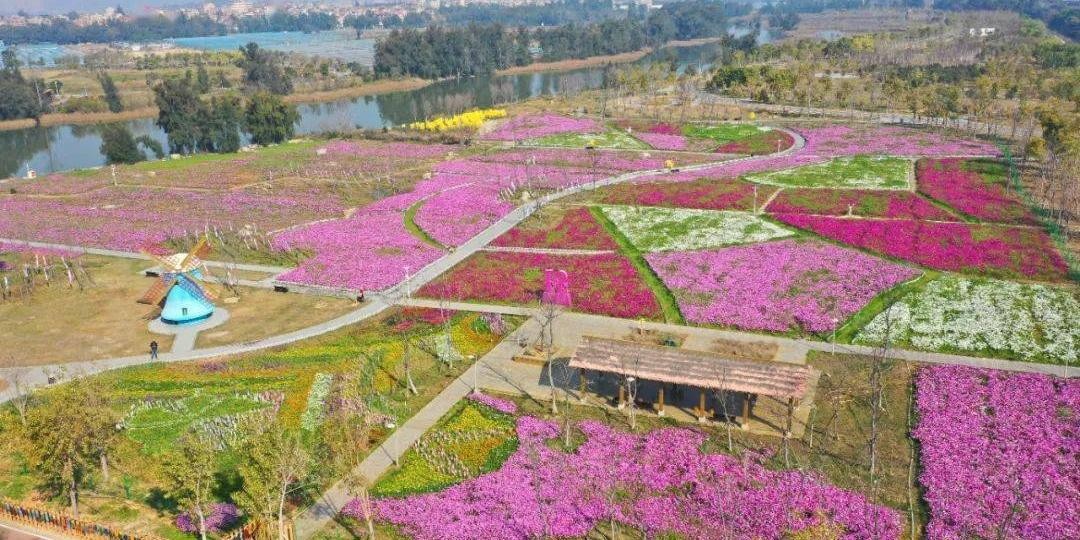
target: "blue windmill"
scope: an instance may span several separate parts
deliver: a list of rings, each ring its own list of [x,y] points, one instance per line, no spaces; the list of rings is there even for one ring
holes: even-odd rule
[[[210,253],[211,249],[208,239],[204,237],[189,253],[179,253],[165,257],[144,252],[158,262],[162,269],[158,280],[143,296],[139,301],[141,303],[161,307],[161,321],[170,324],[184,324],[196,322],[209,318],[213,314],[215,307],[214,302],[219,295],[210,289],[204,279],[205,265],[202,258]]]

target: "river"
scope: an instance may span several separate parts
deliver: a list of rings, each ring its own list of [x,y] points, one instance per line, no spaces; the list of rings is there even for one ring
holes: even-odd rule
[[[306,135],[363,128],[391,127],[432,116],[546,95],[553,95],[599,87],[602,82],[602,67],[569,71],[481,77],[442,81],[418,89],[298,106],[300,118],[296,134]],[[0,132],[0,178],[25,175],[29,169],[40,175],[80,168],[98,167],[104,164],[104,157],[100,151],[100,125],[62,125]],[[681,66],[694,65],[700,68],[707,67],[717,55],[718,44],[707,44],[667,49],[647,56],[638,62],[648,62],[674,51]],[[152,117],[124,122],[135,136],[147,135],[165,144],[166,136]]]

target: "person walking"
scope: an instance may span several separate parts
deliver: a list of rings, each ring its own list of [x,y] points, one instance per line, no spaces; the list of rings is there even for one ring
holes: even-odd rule
[[[158,350],[159,346],[156,340],[152,340],[150,344],[150,360],[158,360]]]

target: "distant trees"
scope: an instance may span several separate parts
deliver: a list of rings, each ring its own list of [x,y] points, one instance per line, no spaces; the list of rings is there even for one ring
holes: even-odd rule
[[[114,81],[110,75],[106,72],[102,71],[96,76],[103,90],[104,98],[110,112],[117,113],[122,111],[123,107],[119,93]]]
[[[280,97],[267,92],[260,92],[253,95],[248,102],[244,115],[244,126],[253,143],[263,145],[280,143],[293,137],[295,125],[300,118],[295,106],[283,102]]]
[[[281,54],[260,48],[256,43],[249,43],[239,49],[244,56],[238,61],[238,65],[244,72],[243,80],[248,86],[280,95],[287,95],[293,91],[293,83],[286,73],[284,68]]]
[[[209,152],[235,152],[240,148],[241,106],[239,97],[230,95],[215,97],[208,101],[200,98],[192,80],[187,78],[172,78],[163,81],[154,87],[155,102],[159,110],[157,125],[166,132],[171,153],[187,154],[200,151]]]

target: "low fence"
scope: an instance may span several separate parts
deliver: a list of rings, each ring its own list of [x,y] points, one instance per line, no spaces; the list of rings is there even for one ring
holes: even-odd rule
[[[24,503],[18,503],[4,499],[0,504],[0,521],[6,521],[24,525],[30,528],[40,530],[44,533],[53,532],[63,536],[77,538],[116,540],[161,540],[156,537],[139,535],[120,531],[114,528],[84,520],[74,518],[63,513],[49,510]]]

